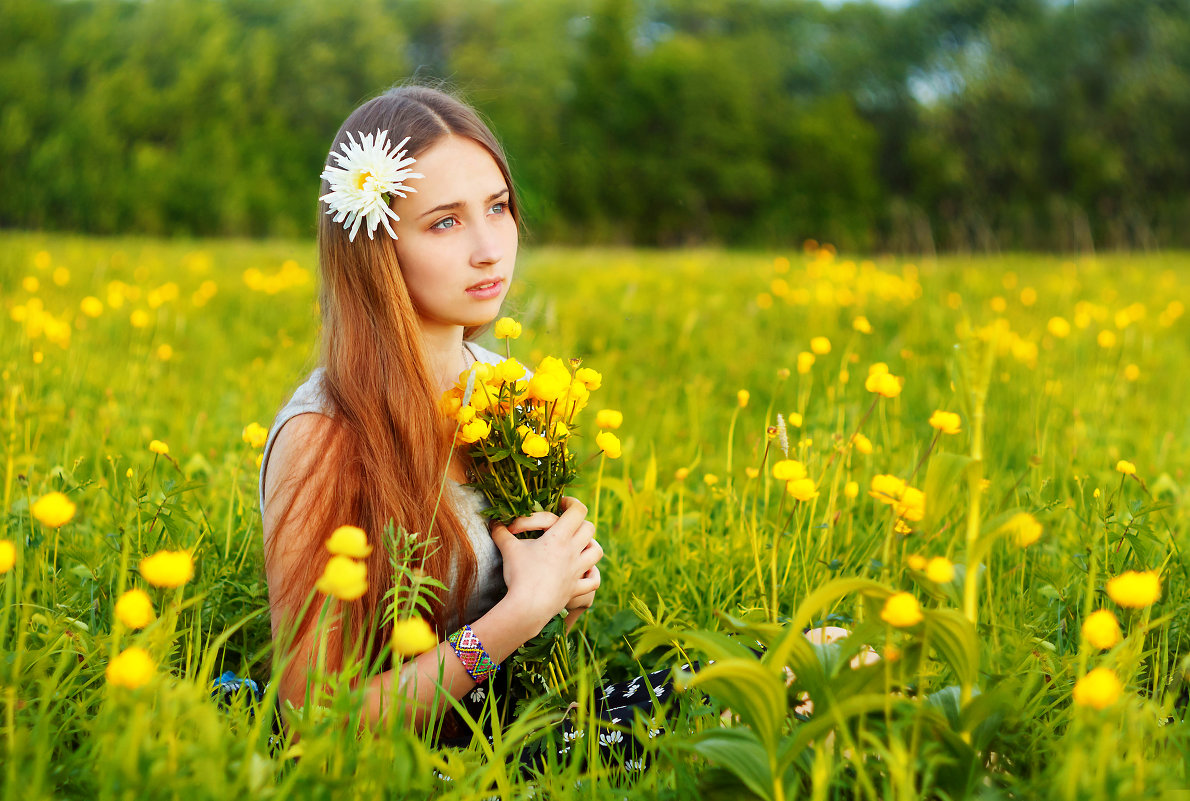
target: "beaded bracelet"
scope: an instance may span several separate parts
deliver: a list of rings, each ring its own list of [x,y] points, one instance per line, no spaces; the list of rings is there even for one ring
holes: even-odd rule
[[[449,635],[448,641],[469,675],[477,683],[481,683],[497,673],[501,666],[493,660],[483,647],[480,641],[469,625],[464,625],[461,629]]]

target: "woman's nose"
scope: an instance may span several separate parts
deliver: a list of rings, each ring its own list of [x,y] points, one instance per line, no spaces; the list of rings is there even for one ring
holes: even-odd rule
[[[472,230],[474,238],[472,246],[471,265],[475,267],[487,266],[498,262],[504,256],[504,247],[499,232],[492,230],[486,230],[486,226],[480,226]]]

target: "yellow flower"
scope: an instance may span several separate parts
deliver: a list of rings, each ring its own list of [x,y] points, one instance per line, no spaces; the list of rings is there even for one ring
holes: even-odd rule
[[[791,373],[789,369],[784,367],[777,369],[776,374],[778,379],[783,381],[788,379]]]
[[[34,517],[44,525],[54,528],[58,528],[70,521],[74,516],[77,506],[62,493],[58,492],[52,492],[43,496],[33,504],[31,511]]]
[[[675,480],[680,481],[684,481],[688,477],[690,472],[689,468],[683,467],[676,469],[674,475]]]
[[[517,339],[522,333],[522,324],[509,317],[503,317],[496,322],[494,329],[494,335],[496,339]]]
[[[80,304],[81,311],[87,316],[93,318],[99,317],[103,312],[104,308],[104,304],[99,298],[92,296],[88,296],[83,298]]]
[[[1160,598],[1161,588],[1160,579],[1156,571],[1139,572],[1135,571],[1126,571],[1125,573],[1108,580],[1106,589],[1111,599],[1121,606],[1129,608],[1143,608],[1149,606]]]
[[[145,328],[150,324],[151,319],[148,313],[142,309],[135,309],[130,316],[130,324],[136,328]]]
[[[1070,323],[1064,318],[1059,316],[1055,316],[1050,319],[1047,325],[1047,328],[1050,334],[1059,339],[1067,337],[1071,331]]]
[[[423,618],[415,616],[394,622],[392,640],[394,654],[401,656],[414,656],[433,649],[438,643],[438,639],[430,625]]]
[[[1043,530],[1041,524],[1029,513],[1017,513],[1006,524],[1013,533],[1015,543],[1021,547],[1028,547],[1039,540]]]
[[[889,368],[887,364],[883,362],[876,362],[869,366],[869,377],[881,373],[889,373]]]
[[[269,434],[268,430],[256,422],[252,422],[242,430],[242,439],[253,448],[260,448],[264,446],[267,440]]]
[[[743,408],[747,406],[750,398],[750,393],[746,390],[742,389],[737,392],[737,402],[739,407]]]
[[[126,591],[120,596],[115,605],[114,611],[117,618],[123,625],[131,629],[141,629],[150,624],[155,616],[151,599],[146,592],[138,588],[134,588]]]
[[[367,543],[367,535],[361,528],[351,525],[343,525],[336,528],[326,542],[326,548],[333,555],[345,556],[360,559],[364,558],[371,554],[373,547]]]
[[[873,445],[869,438],[859,432],[854,437],[853,443],[856,451],[864,455],[871,454],[873,450]]]
[[[568,427],[560,420],[554,423],[551,436],[554,440],[559,441],[569,436],[570,432]]]
[[[872,327],[866,316],[857,316],[853,322],[853,329],[864,334],[870,334],[872,331]]]
[[[484,439],[490,434],[491,428],[490,424],[486,421],[479,419],[475,419],[461,426],[458,434],[458,438],[462,443],[471,444]]]
[[[1092,670],[1076,682],[1072,692],[1072,700],[1077,705],[1102,710],[1116,702],[1122,691],[1122,684],[1114,672],[1107,668],[1101,667]]]
[[[361,597],[366,591],[368,586],[366,577],[367,573],[365,564],[354,560],[346,556],[337,555],[331,557],[315,585],[318,591],[344,601],[352,601]]]
[[[14,567],[16,559],[16,550],[12,541],[5,539],[0,541],[0,574],[8,573]]]
[[[1132,476],[1136,474],[1136,467],[1132,462],[1124,460],[1119,460],[1115,466],[1115,470],[1127,476]]]
[[[550,371],[543,371],[539,369],[528,382],[526,392],[529,397],[544,402],[553,402],[567,392],[571,381],[569,374]]]
[[[788,481],[786,485],[786,490],[791,496],[800,501],[808,501],[818,496],[814,481],[809,478],[800,478]]]
[[[910,568],[916,571],[923,572],[925,571],[928,563],[925,557],[919,554],[912,554],[907,559],[907,563]]]
[[[902,386],[900,380],[889,372],[878,372],[870,375],[865,382],[865,389],[870,392],[880,395],[887,398],[895,398],[902,392]]]
[[[609,431],[601,431],[595,437],[596,443],[603,453],[609,458],[619,458],[622,452],[620,439]]]
[[[583,367],[577,370],[575,374],[575,379],[585,385],[586,389],[590,391],[598,390],[601,386],[602,382],[602,377],[600,373],[590,368]]]
[[[906,487],[901,497],[894,505],[894,513],[900,518],[911,521],[921,521],[924,517],[924,510],[926,499],[924,494],[921,490],[911,487]]]
[[[818,336],[811,339],[810,346],[813,353],[819,355],[825,355],[831,353],[831,342],[826,336]]]
[[[140,561],[138,569],[142,576],[151,584],[157,587],[179,587],[187,583],[193,577],[194,569],[193,559],[189,551],[160,551]]]
[[[923,620],[923,616],[919,602],[913,595],[907,592],[900,592],[892,595],[887,599],[881,612],[881,617],[884,621],[897,628],[907,628],[915,625]]]
[[[859,486],[857,482],[853,481],[847,481],[843,489],[844,496],[850,499],[854,499],[858,496]]]
[[[718,483],[718,477],[714,474],[709,473],[704,475],[703,479],[705,484],[708,486],[712,486]]]
[[[513,383],[522,379],[525,375],[525,368],[519,361],[514,358],[504,360],[495,366],[493,379],[499,383]]]
[[[816,360],[814,354],[807,351],[803,351],[798,354],[797,359],[797,370],[799,374],[808,374]]]
[[[1113,331],[1106,329],[1100,331],[1097,337],[1097,344],[1104,349],[1109,349],[1115,346],[1117,342],[1116,334]]]
[[[778,480],[789,481],[805,478],[807,474],[806,469],[802,463],[796,460],[785,459],[774,463],[772,470],[773,477]]]
[[[928,579],[933,582],[943,584],[953,581],[955,574],[954,566],[947,557],[938,556],[929,560],[926,565],[925,572]]]
[[[165,456],[169,454],[169,446],[165,443],[159,440],[154,439],[150,443],[148,447],[154,453]]]
[[[882,502],[890,505],[896,503],[904,493],[907,485],[904,481],[894,476],[886,474],[878,474],[872,478],[869,494],[873,497]]]
[[[760,472],[758,468],[752,467],[746,467],[745,470],[745,475],[750,479],[754,479],[758,477]]]
[[[620,411],[609,409],[602,409],[597,412],[595,420],[596,426],[602,429],[617,429],[622,425],[623,419],[623,415]]]
[[[543,458],[548,454],[550,446],[548,440],[544,437],[536,433],[530,432],[525,437],[521,444],[521,448],[522,452],[529,456],[536,458]]]
[[[800,428],[803,424],[803,417],[801,413],[792,412],[788,416],[787,423],[789,427]]]
[[[110,661],[105,671],[106,679],[110,684],[131,689],[137,689],[146,684],[152,679],[155,671],[155,665],[148,652],[142,648],[133,646],[125,650]]]
[[[1116,645],[1121,639],[1121,631],[1116,616],[1110,611],[1103,608],[1094,612],[1085,619],[1082,625],[1082,634],[1085,640],[1097,649],[1106,650]]]
[[[953,413],[937,410],[931,416],[929,420],[929,425],[945,434],[958,434],[961,430],[960,426],[961,422],[960,417],[957,413]]]
[[[1136,364],[1130,363],[1124,369],[1123,373],[1126,380],[1134,382],[1140,377],[1140,369]]]

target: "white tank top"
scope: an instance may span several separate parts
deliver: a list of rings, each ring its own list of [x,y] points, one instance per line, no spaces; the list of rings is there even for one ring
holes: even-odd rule
[[[502,556],[491,539],[488,520],[480,513],[488,504],[481,491],[446,478],[446,497],[451,501],[464,526],[477,560],[477,571],[467,609],[448,620],[447,631],[451,631],[465,623],[472,623],[492,608],[507,593],[502,570]],[[288,421],[299,414],[316,413],[333,416],[323,388],[323,367],[315,369],[280,410],[271,426],[263,453],[258,483],[259,503],[263,515],[265,478],[270,454],[277,434]],[[499,364],[505,358],[467,341],[465,345],[477,361]],[[457,580],[457,564],[451,567],[451,580],[446,583],[450,594]],[[451,609],[451,598],[449,594],[444,602]]]

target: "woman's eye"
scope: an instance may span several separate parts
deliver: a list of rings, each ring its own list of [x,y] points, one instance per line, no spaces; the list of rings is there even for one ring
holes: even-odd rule
[[[448,217],[433,224],[430,228],[435,229],[444,230],[455,227],[456,221],[453,217]]]
[[[500,202],[493,205],[489,211],[493,211],[500,214],[504,213],[507,209],[507,202]]]

